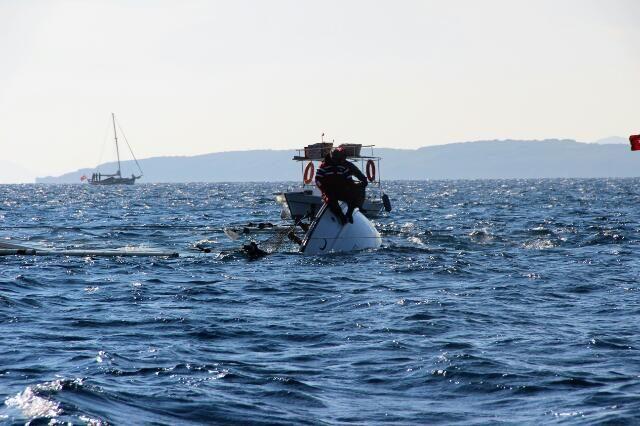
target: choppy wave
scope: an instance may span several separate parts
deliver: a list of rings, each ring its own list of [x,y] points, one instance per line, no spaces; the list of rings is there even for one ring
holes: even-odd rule
[[[277,221],[280,213],[271,195],[290,184],[224,184],[142,185],[125,188],[32,185],[0,186],[0,237],[46,247],[75,248],[159,248],[180,251],[181,258],[68,258],[0,257],[0,423],[23,424],[27,421],[82,424],[321,423],[491,424],[496,423],[636,423],[640,420],[638,334],[640,263],[635,259],[640,247],[639,181],[634,179],[401,182],[386,185],[395,211],[374,221],[384,237],[382,249],[346,255],[302,257],[291,244],[283,252],[250,262],[237,250],[243,240],[232,241],[223,233],[226,225]]]

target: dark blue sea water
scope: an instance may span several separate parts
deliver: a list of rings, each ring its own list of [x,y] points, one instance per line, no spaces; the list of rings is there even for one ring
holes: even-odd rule
[[[0,257],[0,423],[22,424],[30,420],[94,424],[317,423],[491,424],[592,423],[637,424],[640,420],[640,261],[640,180],[536,180],[405,182],[386,184],[395,211],[375,221],[385,243],[379,251],[308,258],[289,250],[252,262],[236,251],[241,241],[231,241],[222,233],[226,224],[278,220],[279,210],[271,195],[288,184],[228,184],[140,185],[118,188],[79,186],[0,186],[0,236],[32,244],[68,248],[159,248],[180,251],[181,258]],[[213,249],[208,255],[192,249],[199,242]]]

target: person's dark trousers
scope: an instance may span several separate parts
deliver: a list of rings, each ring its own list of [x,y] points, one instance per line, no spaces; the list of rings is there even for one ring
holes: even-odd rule
[[[356,207],[361,209],[365,198],[365,190],[364,185],[352,182],[339,187],[336,191],[336,196],[338,200],[344,201],[348,204],[348,209],[346,215],[346,219],[353,224],[353,217],[352,219],[353,212]]]

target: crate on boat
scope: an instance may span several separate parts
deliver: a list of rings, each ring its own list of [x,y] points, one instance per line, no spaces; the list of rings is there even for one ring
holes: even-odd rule
[[[342,144],[338,147],[343,147],[348,157],[360,157],[361,150],[362,146],[361,144]]]
[[[329,154],[333,146],[333,143],[321,142],[322,143],[317,143],[309,145],[304,148],[305,157],[309,159],[322,159],[328,154]]]

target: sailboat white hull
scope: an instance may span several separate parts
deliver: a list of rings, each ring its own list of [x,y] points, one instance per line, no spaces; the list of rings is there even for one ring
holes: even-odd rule
[[[324,205],[318,213],[313,223],[306,234],[301,246],[301,251],[307,255],[316,255],[340,252],[348,252],[362,250],[379,248],[382,244],[382,240],[380,235],[373,225],[360,211],[356,209],[353,214],[353,224],[349,223],[342,225],[339,219]],[[340,203],[342,210],[346,213],[347,208],[346,203]]]

